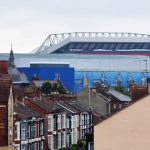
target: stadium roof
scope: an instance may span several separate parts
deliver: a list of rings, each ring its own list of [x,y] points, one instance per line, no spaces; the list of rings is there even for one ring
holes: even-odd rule
[[[66,33],[50,34],[43,43],[36,51],[35,53],[75,53],[88,52],[107,51],[126,50],[135,50],[140,51],[141,49],[145,51],[150,50],[150,35],[145,34],[131,33],[110,32],[73,32],[71,33]]]

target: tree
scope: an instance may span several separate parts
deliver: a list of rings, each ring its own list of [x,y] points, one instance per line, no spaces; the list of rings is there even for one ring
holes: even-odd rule
[[[70,150],[77,150],[78,148],[77,144],[72,144]]]
[[[41,92],[47,95],[51,93],[52,89],[52,87],[51,83],[47,82],[43,83],[43,84],[41,88]]]
[[[113,88],[118,91],[119,91],[119,92],[124,94],[124,92],[125,88],[123,86],[119,85],[118,85]]]
[[[61,86],[57,86],[59,87],[57,88],[60,95],[61,94],[66,94],[66,90]]]
[[[54,83],[52,86],[52,92],[57,92],[58,90],[58,83]]]
[[[78,140],[77,144],[78,148],[78,150],[85,150],[86,142],[82,140]]]

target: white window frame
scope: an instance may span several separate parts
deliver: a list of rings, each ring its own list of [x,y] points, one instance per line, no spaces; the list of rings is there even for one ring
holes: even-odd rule
[[[66,116],[67,115],[63,114],[61,120],[61,124],[63,129],[66,128]]]
[[[71,128],[74,128],[74,116],[71,116]]]
[[[54,129],[54,120],[53,116],[48,116],[48,131],[53,131]]]
[[[70,144],[69,142],[69,136],[70,136],[69,134],[66,134],[66,145],[68,147],[70,146],[69,144]],[[71,135],[71,136],[73,136]],[[71,138],[73,138],[71,137]],[[71,144],[73,144],[71,143]]]
[[[62,147],[66,147],[66,132],[62,132],[61,143],[62,143]]]
[[[34,143],[34,150],[37,150],[38,144],[39,143]]]
[[[61,129],[61,115],[59,113],[57,120],[57,125],[58,129]]]
[[[15,140],[20,140],[20,122],[16,122],[15,124],[16,128],[15,133],[16,135]]]
[[[15,144],[15,149],[13,150],[20,150],[20,144]]]
[[[27,126],[26,126],[27,125],[27,122],[23,122],[21,123],[21,140],[25,140],[27,138],[27,131],[26,131],[27,130]],[[23,135],[24,132],[24,135]],[[25,126],[24,126],[25,125]],[[23,128],[24,127],[24,128]]]
[[[40,136],[44,135],[44,124],[42,120],[40,123]]]
[[[21,144],[21,150],[27,150],[27,144]],[[25,146],[25,148],[22,147]]]
[[[31,130],[30,132],[31,128],[30,130],[31,125],[28,123],[27,128],[27,138],[30,138],[31,136]]]
[[[70,118],[68,116],[66,119],[67,125],[66,123],[66,128],[70,128]]]
[[[58,140],[57,143],[58,141],[57,145],[58,143],[58,148],[61,148],[61,133],[58,133]]]
[[[48,135],[48,146],[50,149],[54,149],[54,139],[53,135]]]

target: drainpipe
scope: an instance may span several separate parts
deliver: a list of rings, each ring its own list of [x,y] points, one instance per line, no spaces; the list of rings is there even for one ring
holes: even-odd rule
[[[108,114],[110,117],[111,113],[111,97],[109,97],[108,102]]]
[[[89,88],[89,110],[91,107],[91,96],[90,93],[91,95],[90,87]]]

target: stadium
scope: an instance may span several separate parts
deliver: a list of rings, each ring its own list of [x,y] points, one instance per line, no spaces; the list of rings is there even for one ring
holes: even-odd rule
[[[72,33],[71,33],[50,34],[43,43],[37,50],[36,53],[47,53],[52,54],[50,53],[59,54],[77,54],[106,54],[117,54],[124,55],[122,54],[129,55],[127,54],[134,55],[149,55],[150,53],[150,35],[133,33],[129,33],[101,32],[74,32]]]
[[[121,33],[87,32],[75,32],[73,33],[68,33],[52,34],[48,36],[41,46],[29,54],[15,54],[15,63],[18,69],[22,72],[26,73],[30,81],[32,77],[35,74],[39,76],[39,78],[43,80],[54,79],[58,76],[65,86],[72,92],[76,92],[82,89],[85,85],[85,80],[87,84],[86,86],[90,87],[97,82],[113,86],[117,84],[120,84],[127,87],[130,81],[134,80],[136,84],[146,85],[146,79],[150,74],[150,70],[149,66],[150,62],[150,35],[143,34],[129,33]]]

